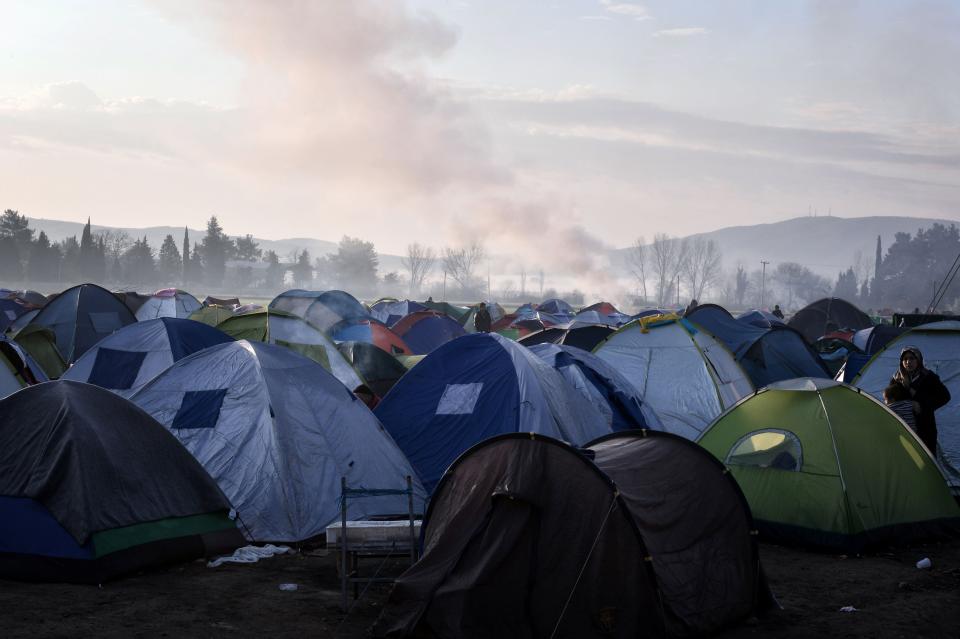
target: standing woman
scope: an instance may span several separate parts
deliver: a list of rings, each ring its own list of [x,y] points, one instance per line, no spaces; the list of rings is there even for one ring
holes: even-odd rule
[[[951,400],[950,392],[941,381],[938,375],[924,367],[922,354],[917,347],[907,346],[901,351],[899,369],[892,379],[892,383],[900,383],[909,393],[911,399],[920,406],[916,414],[917,434],[933,455],[937,455],[937,429],[934,412]]]

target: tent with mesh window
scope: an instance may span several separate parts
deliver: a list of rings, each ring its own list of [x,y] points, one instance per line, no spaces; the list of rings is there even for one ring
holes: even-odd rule
[[[960,532],[960,508],[952,498],[940,470],[919,438],[890,410],[867,393],[832,380],[804,378],[775,383],[745,399],[717,419],[697,442],[725,463],[745,493],[762,539],[851,552],[886,542],[908,542]]]

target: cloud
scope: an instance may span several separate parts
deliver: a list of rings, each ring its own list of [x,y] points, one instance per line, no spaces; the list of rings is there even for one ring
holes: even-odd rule
[[[658,30],[652,35],[655,37],[669,37],[673,38],[680,37],[688,37],[708,34],[709,32],[706,28],[700,27],[686,27],[684,28],[678,28]]]
[[[585,15],[579,17],[578,20],[589,21],[613,21],[609,16],[599,15]]]
[[[652,19],[645,6],[636,3],[628,2],[617,2],[613,0],[600,0],[600,5],[609,13],[631,17],[637,20],[645,20]]]

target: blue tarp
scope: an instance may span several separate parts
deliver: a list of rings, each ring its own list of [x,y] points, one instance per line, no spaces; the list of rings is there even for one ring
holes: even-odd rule
[[[403,340],[410,348],[415,355],[423,355],[431,352],[440,346],[456,338],[466,334],[465,329],[455,320],[446,315],[433,314],[422,317],[400,335]]]
[[[758,389],[778,381],[801,377],[832,378],[829,372],[817,354],[796,331],[787,327],[762,328],[736,320],[722,307],[710,303],[698,307],[685,317],[723,342],[733,354]]]

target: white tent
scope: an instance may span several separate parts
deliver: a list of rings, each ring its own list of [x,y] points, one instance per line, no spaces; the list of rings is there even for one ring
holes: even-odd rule
[[[899,367],[900,353],[905,346],[916,347],[922,353],[924,366],[938,375],[951,394],[951,401],[935,413],[940,451],[931,451],[943,467],[948,483],[955,492],[960,492],[960,321],[942,321],[916,327],[892,340],[867,363],[853,380],[854,385],[866,391],[879,400],[883,402],[883,391]]]
[[[187,318],[195,311],[201,308],[201,303],[189,293],[176,289],[171,288],[157,291],[136,310],[136,320],[142,321],[164,317]]]
[[[693,440],[721,413],[754,390],[752,383],[726,347],[711,336],[684,320],[669,315],[644,317],[620,328],[597,347],[594,354],[612,365],[636,387],[644,401],[650,405],[659,417],[665,430]]]
[[[294,541],[314,537],[339,516],[340,480],[344,475],[350,488],[404,489],[406,476],[413,477],[418,509],[427,496],[408,461],[372,413],[346,387],[316,362],[282,347],[255,342],[237,341],[208,348],[180,361],[135,394],[131,399],[172,431],[218,483],[237,512],[245,533],[253,541]],[[408,512],[407,496],[394,494],[358,499],[350,505],[351,518]]]

